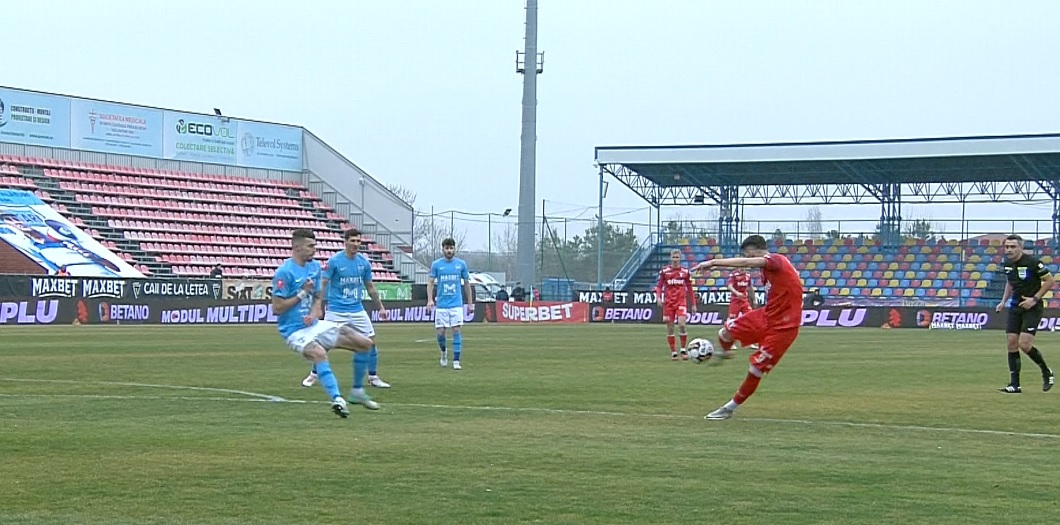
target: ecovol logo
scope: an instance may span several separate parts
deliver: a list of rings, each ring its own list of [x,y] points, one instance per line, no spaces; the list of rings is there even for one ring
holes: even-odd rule
[[[211,124],[205,123],[190,122],[180,119],[177,123],[176,128],[179,134],[192,134],[211,137],[228,138],[235,138],[228,127],[215,127]]]

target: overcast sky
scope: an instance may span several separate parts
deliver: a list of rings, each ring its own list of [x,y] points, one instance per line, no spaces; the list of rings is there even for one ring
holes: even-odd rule
[[[597,200],[597,172],[593,165],[594,146],[617,145],[714,144],[1060,132],[1060,1],[856,1],[540,0],[539,47],[546,55],[538,86],[537,200],[558,213],[591,216]],[[4,24],[0,85],[206,113],[216,107],[233,116],[305,126],[382,182],[412,187],[418,194],[417,208],[489,212],[517,206],[522,77],[515,72],[515,51],[523,47],[525,10],[522,0],[271,1],[2,0]],[[613,182],[606,201],[608,215],[646,207],[644,200]],[[824,219],[879,218],[879,206],[855,207],[823,207]],[[1049,218],[1050,207],[996,206],[979,214]],[[960,216],[960,207],[904,207],[903,214],[940,220]],[[747,209],[753,219],[805,216],[806,209]],[[647,221],[647,211],[623,214],[630,220]],[[703,211],[672,210],[690,218]]]

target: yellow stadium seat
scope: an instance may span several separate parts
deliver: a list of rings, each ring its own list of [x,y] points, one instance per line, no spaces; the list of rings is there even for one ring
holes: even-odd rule
[[[689,245],[689,239],[687,238],[681,238],[678,240],[678,244],[681,245]]]
[[[883,280],[884,279],[889,279],[887,280],[894,278],[894,272],[890,270],[886,270],[882,275]]]
[[[942,288],[937,291],[937,297],[947,297],[948,291],[946,288]]]
[[[900,285],[900,281],[896,279],[893,279],[889,281],[887,286],[891,288],[896,288]]]
[[[995,263],[988,263],[986,267],[986,271],[993,272],[999,271],[998,270],[998,265]]]
[[[857,288],[858,287],[867,287],[868,283],[866,279],[858,279],[856,283]]]
[[[936,262],[942,263],[946,263],[948,260],[948,256],[945,254],[940,254],[936,256]]]
[[[861,270],[853,270],[851,273],[850,277],[856,279],[860,278],[864,275],[863,274]],[[864,285],[858,285],[861,286],[866,286]]]
[[[845,262],[849,262],[853,260],[853,255],[849,253],[847,253],[842,256],[841,261]]]
[[[839,262],[835,264],[835,269],[840,271],[848,269],[847,268],[847,264],[844,262]]]
[[[933,284],[932,280],[928,279],[924,279],[921,283],[921,287],[924,288],[932,288]]]
[[[844,297],[850,295],[850,289],[845,287],[840,289],[840,293],[839,295]]]
[[[873,288],[869,294],[873,297],[878,297],[882,296],[882,290],[879,288]]]
[[[811,256],[811,261],[818,262],[820,262],[824,260],[820,254],[815,254]]]
[[[913,254],[906,254],[903,258],[904,263],[905,262],[910,262],[910,263],[915,261],[915,255]]]
[[[830,278],[826,280],[825,286],[829,287],[833,287],[836,286],[836,282],[835,279],[832,279]]]
[[[980,256],[976,254],[973,254],[967,258],[967,262],[973,264],[978,264],[981,260]]]
[[[711,278],[706,278],[704,281],[704,285],[707,286],[715,286],[715,279]]]
[[[888,265],[887,269],[892,271],[900,269],[899,268],[899,264],[896,262],[892,262]]]
[[[872,259],[873,262],[882,262],[883,260],[883,255],[881,254],[875,254]]]
[[[980,289],[984,289],[986,288],[988,283],[986,281],[980,280],[979,279],[976,284],[975,288]]]
[[[932,248],[926,245],[920,248],[920,253],[923,254],[928,254],[932,252]]]
[[[831,277],[831,271],[826,269],[821,271],[819,277],[822,278],[827,278]]]
[[[982,277],[979,271],[974,271],[970,273],[970,279],[975,280],[980,280]]]
[[[922,262],[919,269],[922,271],[929,271],[931,268],[931,263],[927,262]]]
[[[816,263],[812,261],[805,263],[804,268],[807,270],[816,270]]]
[[[906,297],[912,297],[916,294],[913,288],[906,288],[903,292],[903,296]]]
[[[826,253],[831,254],[833,254],[838,253],[839,249],[836,245],[831,245],[833,246],[830,246],[826,252]]]
[[[940,271],[938,274],[938,279],[945,280],[950,278],[948,272],[946,271]]]
[[[951,263],[946,262],[948,263],[943,264],[942,269],[942,270],[947,271],[951,271],[954,269],[954,265]]]
[[[867,254],[869,250],[868,251],[868,247],[864,246],[861,246],[857,248],[856,253],[861,254]]]

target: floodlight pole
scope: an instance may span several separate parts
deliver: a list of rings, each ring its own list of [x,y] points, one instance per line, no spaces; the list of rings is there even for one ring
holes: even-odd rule
[[[603,242],[604,236],[603,232],[604,228],[603,215],[604,183],[604,171],[602,165],[599,169],[598,213],[597,256],[597,283],[596,290],[602,289],[603,266],[602,264],[603,256]]]
[[[518,234],[516,278],[526,287],[532,286],[536,283],[535,272],[535,214],[536,160],[536,100],[537,75],[543,72],[543,52],[540,57],[537,48],[537,0],[526,0],[526,13],[525,46],[523,54],[516,52],[516,72],[523,75],[522,122],[518,216]]]

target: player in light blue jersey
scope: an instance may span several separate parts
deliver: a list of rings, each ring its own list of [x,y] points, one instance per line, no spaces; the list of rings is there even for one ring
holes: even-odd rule
[[[467,262],[455,257],[455,241],[451,238],[446,238],[442,243],[443,256],[432,263],[427,283],[427,308],[435,310],[435,323],[438,344],[441,352],[440,366],[447,367],[446,336],[446,328],[452,328],[453,362],[453,370],[461,370],[462,337],[461,330],[464,320],[465,309],[470,313],[475,312]],[[437,302],[434,296],[437,288]]]
[[[344,232],[345,250],[330,257],[323,275],[323,287],[325,291],[325,320],[341,323],[352,328],[373,341],[372,350],[367,354],[354,354],[353,390],[349,399],[373,410],[380,408],[364,391],[364,377],[367,371],[370,385],[380,388],[390,388],[388,384],[377,375],[378,351],[375,345],[375,332],[371,320],[362,303],[362,294],[367,292],[379,310],[381,319],[387,319],[387,313],[372,279],[372,266],[367,257],[359,252],[362,234],[355,227]],[[312,370],[302,382],[303,386],[312,386],[319,376]]]
[[[290,348],[312,362],[324,389],[332,401],[332,410],[341,417],[348,417],[349,413],[346,400],[340,395],[340,388],[329,363],[327,351],[333,348],[342,348],[358,353],[366,353],[372,348],[372,341],[349,327],[333,322],[320,320],[322,312],[322,272],[320,263],[312,259],[316,249],[315,236],[311,230],[299,229],[292,233],[292,255],[276,271],[272,280],[273,291],[272,302],[273,313],[278,317],[277,329]]]

